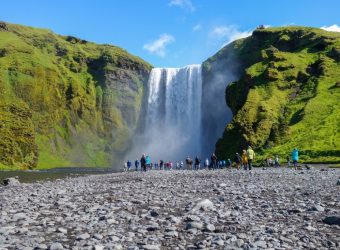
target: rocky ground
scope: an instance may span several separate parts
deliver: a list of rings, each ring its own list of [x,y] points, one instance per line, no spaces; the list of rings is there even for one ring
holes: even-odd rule
[[[323,171],[316,169],[295,171],[286,169],[256,169],[251,172],[232,170],[202,171],[153,171],[145,173],[138,172],[88,176],[54,181],[0,187],[1,212],[0,227],[0,249],[172,249],[298,249],[302,248],[319,249],[340,249],[340,170],[331,169]]]

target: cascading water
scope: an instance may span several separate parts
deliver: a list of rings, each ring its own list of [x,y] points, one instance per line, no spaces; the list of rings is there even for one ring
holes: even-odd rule
[[[210,62],[211,70],[203,72],[201,65],[191,65],[181,68],[156,68],[152,69],[144,96],[140,124],[137,131],[134,135],[131,149],[125,156],[125,160],[130,159],[139,159],[143,153],[149,155],[154,163],[161,159],[167,161],[171,160],[176,161],[184,160],[188,155],[193,158],[197,155],[203,160],[214,152],[215,148],[215,144],[221,136],[225,127],[232,119],[232,111],[226,106],[225,93],[225,89],[229,83],[239,79],[239,67],[231,55],[225,60],[214,62]]]
[[[201,110],[202,86],[201,65],[191,65],[181,68],[156,68],[152,69],[149,79],[148,85],[149,85],[145,118],[145,125],[143,133],[143,140],[142,147],[139,147],[140,153],[145,153],[150,155],[153,159],[157,160],[161,159],[166,160],[182,160],[187,156],[194,157],[201,154],[202,123]]]

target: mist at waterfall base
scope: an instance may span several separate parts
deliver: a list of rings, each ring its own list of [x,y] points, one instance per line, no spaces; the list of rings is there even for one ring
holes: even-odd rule
[[[226,77],[219,74],[215,75],[214,82],[204,83],[211,86],[203,86],[202,79],[202,69],[201,65],[189,65],[182,68],[153,68],[150,74],[146,94],[145,105],[142,119],[143,127],[140,132],[134,136],[132,148],[125,158],[131,160],[140,158],[142,154],[150,155],[152,163],[160,160],[169,161],[177,161],[184,160],[188,155],[192,158],[198,156],[202,159],[209,156],[214,151],[216,142],[222,135],[225,126],[232,116],[230,111],[227,107],[225,101],[225,89],[227,85]]]

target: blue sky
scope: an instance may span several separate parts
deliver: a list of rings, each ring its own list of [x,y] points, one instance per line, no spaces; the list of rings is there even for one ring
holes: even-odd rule
[[[141,57],[157,67],[178,67],[190,64],[200,63],[216,52],[225,44],[234,39],[249,35],[254,28],[260,24],[273,26],[292,25],[298,25],[319,27],[336,25],[331,29],[340,31],[340,0],[284,0],[280,1],[270,0],[233,0],[98,0],[94,1],[86,0],[33,0],[29,1],[21,0],[11,0],[1,2],[0,20],[37,27],[48,28],[59,34],[76,36],[91,41],[99,43],[107,43],[119,46]]]

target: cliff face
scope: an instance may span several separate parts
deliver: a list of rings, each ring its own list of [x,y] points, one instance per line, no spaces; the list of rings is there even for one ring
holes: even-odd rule
[[[226,65],[224,61],[232,56],[234,61],[238,66],[237,72],[238,80],[230,83],[226,89],[226,101],[233,114],[232,120],[226,127],[222,137],[216,144],[216,152],[218,156],[230,158],[250,144],[254,146],[260,158],[272,156],[277,154],[285,158],[294,147],[299,147],[302,161],[327,162],[340,162],[340,156],[340,59],[340,34],[312,28],[294,27],[272,28],[255,30],[251,37],[239,40],[225,47],[215,55],[204,63],[205,71],[205,79],[210,79],[206,76],[214,75],[216,71],[220,74],[228,75],[230,63]],[[203,84],[209,85],[209,80]]]
[[[124,154],[130,143],[131,138],[138,123],[144,87],[147,81],[151,65],[119,48],[111,45],[99,45],[69,36],[59,36],[48,30],[33,28],[1,22],[0,29],[0,168],[8,167],[31,168],[44,168],[66,166],[110,166]]]

